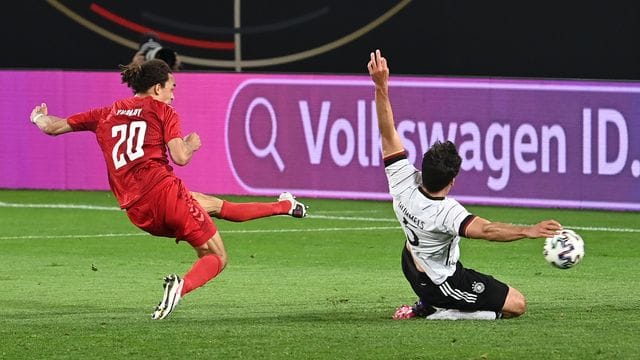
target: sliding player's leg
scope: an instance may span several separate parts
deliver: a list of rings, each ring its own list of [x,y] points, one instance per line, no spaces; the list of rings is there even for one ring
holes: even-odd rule
[[[458,261],[455,272],[442,283],[436,284],[423,272],[418,269],[411,254],[405,246],[403,250],[402,261],[403,273],[420,300],[413,306],[404,305],[397,309],[393,317],[395,319],[407,319],[415,317],[424,317],[435,320],[461,320],[466,319],[493,320],[503,317],[510,317],[517,316],[525,311],[519,306],[524,305],[524,297],[516,290],[489,275],[482,274],[472,269],[467,269]],[[425,307],[428,311],[424,311]]]
[[[524,296],[516,289],[510,286],[509,288],[505,302],[502,309],[502,314],[504,318],[511,318],[520,316],[526,312],[526,301]]]

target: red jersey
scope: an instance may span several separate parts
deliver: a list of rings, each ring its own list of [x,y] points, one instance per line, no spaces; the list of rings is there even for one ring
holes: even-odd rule
[[[182,138],[179,117],[172,107],[149,96],[135,97],[119,100],[108,107],[94,109],[73,115],[66,120],[74,131],[93,131],[96,135],[97,141],[101,148],[106,162],[110,187],[117,199],[121,208],[126,209],[166,178],[175,176],[168,160],[166,143],[175,138]]]

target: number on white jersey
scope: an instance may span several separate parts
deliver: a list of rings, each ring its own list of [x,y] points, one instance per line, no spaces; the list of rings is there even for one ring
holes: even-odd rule
[[[414,246],[419,246],[419,239],[416,233],[412,228],[413,227],[415,228],[407,219],[403,217],[402,226],[405,232],[405,234],[409,243]]]
[[[144,154],[143,146],[147,125],[145,121],[134,121],[129,124],[125,124],[117,125],[112,127],[112,138],[120,137],[119,138],[112,151],[112,156],[115,168],[118,169],[126,165],[128,161],[132,161],[142,157]],[[124,144],[125,149],[122,148]]]

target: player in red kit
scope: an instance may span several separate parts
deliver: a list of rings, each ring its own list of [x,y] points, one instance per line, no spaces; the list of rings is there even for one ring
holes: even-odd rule
[[[174,97],[175,79],[166,63],[160,60],[151,60],[141,64],[133,64],[122,67],[121,78],[134,92],[134,96],[119,100],[106,107],[94,109],[65,118],[49,115],[46,104],[36,106],[31,113],[31,122],[35,124],[46,134],[58,135],[74,131],[91,131],[95,133],[107,166],[109,184],[120,205],[133,224],[153,235],[176,238],[176,241],[187,241],[195,250],[199,259],[183,277],[173,274],[165,277],[163,298],[152,314],[152,319],[164,319],[170,314],[183,296],[217,276],[227,265],[227,255],[221,236],[209,215],[237,221],[243,221],[266,216],[284,214],[300,217],[306,216],[306,206],[300,203],[289,193],[283,193],[276,203],[232,203],[198,193],[193,193],[204,203],[204,208],[193,196],[182,181],[174,174],[167,155],[167,148],[174,163],[181,166],[186,165],[201,145],[199,136],[195,132],[182,137],[179,116],[170,105]]]

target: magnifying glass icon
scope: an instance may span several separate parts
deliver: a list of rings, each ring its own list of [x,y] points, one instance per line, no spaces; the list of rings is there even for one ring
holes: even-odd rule
[[[252,153],[259,158],[264,158],[270,155],[272,156],[280,172],[284,172],[285,165],[275,146],[277,135],[277,121],[274,109],[268,100],[262,97],[258,97],[251,102],[245,115],[245,136],[249,147]],[[259,105],[264,106],[268,111],[271,122],[271,136],[269,141],[263,149],[256,146],[251,135],[251,116],[254,108]]]

